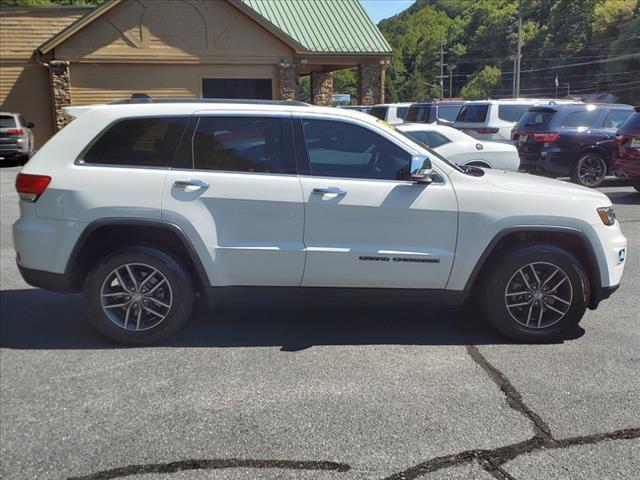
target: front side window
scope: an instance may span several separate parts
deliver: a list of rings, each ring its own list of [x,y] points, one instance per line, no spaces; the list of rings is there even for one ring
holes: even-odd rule
[[[228,116],[214,116],[210,117],[202,117],[198,123],[192,142],[194,168],[204,170],[231,171],[284,174],[296,174],[296,164],[290,139],[290,120],[281,118]]]
[[[613,110],[608,112],[608,113],[604,120],[603,128],[614,129],[619,129],[623,125],[626,120],[633,112],[629,110]]]
[[[489,107],[488,104],[469,104],[463,106],[457,116],[456,122],[467,123],[484,123],[486,119]]]
[[[109,127],[90,147],[82,157],[83,163],[94,164],[123,165],[149,167],[169,167],[181,138],[187,122],[187,117],[147,117],[121,120]]]
[[[587,127],[593,127],[598,119],[600,115],[601,111],[597,110],[582,110],[571,113],[567,116],[563,122],[562,126],[566,128]]]
[[[455,122],[456,119],[461,109],[461,106],[438,106],[438,119],[445,120],[451,122]]]
[[[344,122],[325,120],[308,119],[303,121],[304,135],[307,148],[311,174],[317,176],[393,180],[403,180],[408,179],[411,159],[411,155],[390,141],[375,132],[363,127]]]

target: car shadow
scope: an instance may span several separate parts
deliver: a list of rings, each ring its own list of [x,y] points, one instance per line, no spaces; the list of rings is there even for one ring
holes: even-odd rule
[[[156,345],[162,347],[238,347],[251,346],[280,347],[282,351],[297,351],[320,345],[428,345],[506,344],[513,343],[493,330],[475,308],[465,307],[455,308],[429,304],[415,300],[361,299],[332,298],[328,299],[294,297],[226,299],[210,311],[201,301],[197,304],[191,319],[185,328],[173,337]],[[63,295],[36,289],[0,291],[0,347],[18,349],[104,349],[127,348],[109,341],[96,333],[85,319],[79,295]],[[580,337],[585,332],[580,327],[567,335],[566,340]]]
[[[640,205],[640,193],[635,190],[630,191],[608,192],[605,194],[608,196],[612,203],[619,205]]]

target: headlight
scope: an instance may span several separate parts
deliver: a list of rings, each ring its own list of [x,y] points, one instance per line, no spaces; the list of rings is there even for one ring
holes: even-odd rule
[[[608,226],[614,225],[615,221],[615,213],[613,207],[602,207],[597,209],[598,214],[603,223]]]

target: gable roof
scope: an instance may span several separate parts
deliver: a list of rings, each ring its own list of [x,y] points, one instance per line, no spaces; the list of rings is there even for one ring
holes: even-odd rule
[[[226,0],[247,15],[299,53],[320,54],[380,55],[390,55],[392,50],[382,34],[368,16],[358,0]],[[106,0],[105,2],[68,26],[38,47],[39,53],[46,54],[102,15],[119,4],[123,0]],[[302,23],[300,19],[308,19]]]

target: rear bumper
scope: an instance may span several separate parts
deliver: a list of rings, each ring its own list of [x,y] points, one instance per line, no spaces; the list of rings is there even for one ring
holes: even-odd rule
[[[61,293],[72,293],[78,291],[72,284],[70,276],[63,274],[56,273],[39,270],[31,269],[23,267],[18,264],[18,268],[21,275],[25,282],[34,287]]]

